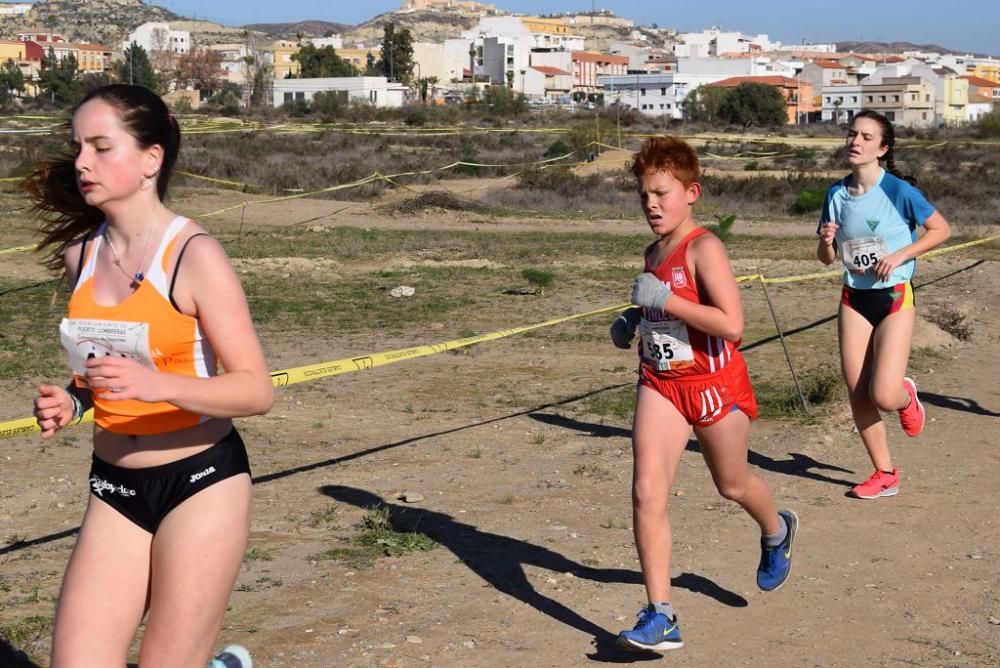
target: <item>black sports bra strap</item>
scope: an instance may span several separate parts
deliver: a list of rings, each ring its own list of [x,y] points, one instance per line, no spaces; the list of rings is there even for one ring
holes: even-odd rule
[[[94,230],[88,230],[82,241],[80,255],[78,262],[76,279],[73,287],[74,291],[79,283],[86,259],[86,252],[87,244]]]
[[[178,253],[170,283],[168,293],[168,297],[170,302],[179,313],[180,309],[174,300],[173,293],[178,272],[182,259],[188,245],[192,239],[201,236],[211,236],[208,234],[203,232],[191,235],[184,243]]]

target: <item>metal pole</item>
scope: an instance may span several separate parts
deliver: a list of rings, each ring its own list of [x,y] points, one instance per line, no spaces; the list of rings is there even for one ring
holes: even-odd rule
[[[810,413],[808,403],[803,393],[796,374],[786,343],[782,329],[778,320],[767,290],[765,281],[763,275],[759,275],[760,280],[771,315],[776,327],[779,337],[799,398],[806,413]]]

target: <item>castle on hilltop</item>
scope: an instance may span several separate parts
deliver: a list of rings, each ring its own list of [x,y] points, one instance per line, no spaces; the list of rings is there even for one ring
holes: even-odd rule
[[[402,0],[400,11],[409,12],[423,10],[457,11],[463,14],[474,15],[492,14],[496,12],[496,5],[467,0]]]

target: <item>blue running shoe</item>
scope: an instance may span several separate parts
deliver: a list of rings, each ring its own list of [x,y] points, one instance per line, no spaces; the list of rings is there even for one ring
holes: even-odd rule
[[[757,586],[764,591],[773,591],[780,587],[786,580],[791,570],[792,546],[798,527],[798,517],[792,510],[781,510],[778,514],[785,520],[787,528],[787,534],[783,542],[775,547],[767,546],[765,540],[761,538],[761,557],[757,572]]]
[[[244,647],[240,645],[229,645],[209,662],[208,668],[252,668],[253,664],[249,651]]]
[[[633,629],[623,631],[618,635],[616,643],[619,648],[628,651],[646,650],[651,651],[660,651],[680,649],[683,645],[676,616],[672,623],[663,613],[657,613],[651,605],[637,612],[638,621]]]

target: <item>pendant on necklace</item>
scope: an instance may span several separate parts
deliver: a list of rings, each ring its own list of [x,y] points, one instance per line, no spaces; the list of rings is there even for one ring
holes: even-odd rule
[[[145,277],[143,272],[139,271],[137,271],[134,275],[133,279],[136,284],[141,284],[143,281]]]

